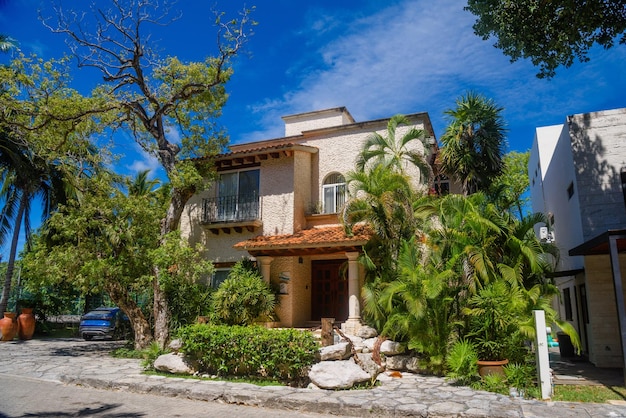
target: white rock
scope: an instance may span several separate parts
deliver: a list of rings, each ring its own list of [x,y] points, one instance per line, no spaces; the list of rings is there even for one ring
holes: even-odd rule
[[[320,348],[319,352],[321,361],[338,360],[344,360],[350,357],[351,351],[350,344],[346,342],[340,342],[340,343]]]
[[[383,365],[378,365],[372,358],[372,353],[362,353],[357,356],[360,362],[360,367],[369,374],[372,379],[375,379],[385,369]]]
[[[423,371],[423,367],[420,366],[420,359],[417,357],[411,356],[407,362],[406,367],[408,371],[416,373],[421,372]]]
[[[185,360],[183,356],[175,353],[169,353],[160,356],[155,360],[154,364],[154,368],[159,371],[162,371],[177,374],[192,374],[196,372]]]
[[[382,344],[380,348],[380,353],[389,356],[394,356],[400,354],[404,352],[404,346],[397,342],[396,342],[389,340],[385,340]]]
[[[410,356],[402,355],[397,355],[395,356],[387,356],[385,362],[386,368],[390,370],[405,370],[407,366]]]
[[[178,352],[182,346],[182,340],[178,339],[174,339],[168,344],[168,348],[174,351],[174,352]]]
[[[362,343],[365,348],[366,348],[371,352],[376,341],[376,338],[369,338],[364,340],[363,341]]]
[[[362,338],[365,339],[376,337],[378,336],[378,332],[373,328],[365,325],[360,327],[360,328],[357,332],[357,336]]]
[[[386,340],[382,342],[380,349],[380,353],[385,355],[392,356],[404,353],[404,346],[397,342],[395,342],[390,340]],[[373,348],[378,338],[370,338],[363,341],[363,345],[373,353]]]
[[[323,361],[313,365],[309,373],[309,377],[312,383],[317,386],[324,389],[348,389],[355,385],[353,384],[370,381],[371,376],[351,359],[342,361]]]

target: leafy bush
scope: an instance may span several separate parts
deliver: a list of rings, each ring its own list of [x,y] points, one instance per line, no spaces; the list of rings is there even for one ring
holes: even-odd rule
[[[229,325],[249,325],[258,319],[270,321],[276,317],[274,311],[276,304],[276,298],[270,287],[264,280],[256,268],[247,261],[240,261],[233,268],[226,279],[212,295],[213,318],[217,321]]]
[[[201,372],[225,376],[240,376],[274,378],[287,382],[300,383],[304,381],[309,368],[315,361],[318,348],[317,342],[313,335],[309,332],[292,329],[269,329],[257,326],[235,326],[195,324],[179,329],[178,336],[182,341],[181,351],[198,363]]]
[[[195,322],[197,317],[209,314],[211,288],[206,285],[205,278],[213,273],[214,269],[212,263],[204,259],[201,246],[191,247],[180,236],[180,231],[175,231],[166,236],[161,246],[150,252],[151,256],[160,272],[160,282],[167,295],[169,309],[171,313],[170,324],[171,329],[175,329],[181,326]]]
[[[536,364],[531,357],[526,362],[520,363],[510,363],[504,366],[504,370],[507,382],[510,388],[514,388],[521,397],[531,398],[536,396],[538,391],[537,384],[537,375]]]
[[[446,377],[454,380],[461,384],[468,384],[477,379],[478,375],[477,360],[478,362],[478,355],[475,348],[472,343],[466,340],[460,340],[455,343],[449,352],[446,361],[448,369]]]

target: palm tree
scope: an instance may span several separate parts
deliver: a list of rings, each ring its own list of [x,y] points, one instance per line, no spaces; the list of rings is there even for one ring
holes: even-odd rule
[[[461,182],[464,194],[468,195],[479,190],[487,190],[493,179],[502,173],[503,161],[503,149],[505,145],[505,123],[502,116],[503,108],[496,105],[494,101],[476,93],[470,92],[457,100],[455,109],[449,109],[444,112],[451,121],[441,139],[443,145],[439,155],[439,161],[442,171]]]
[[[398,139],[396,136],[398,127],[402,125],[409,125],[409,121],[404,115],[395,115],[389,121],[387,127],[387,137],[383,136],[375,132],[368,136],[362,150],[357,159],[356,167],[358,171],[365,171],[368,164],[380,164],[387,168],[392,169],[402,174],[406,174],[406,170],[410,163],[420,170],[422,184],[428,184],[433,175],[433,170],[425,155],[431,145],[426,140],[423,130],[412,127]],[[416,140],[420,141],[423,145],[423,151],[411,145]]]
[[[17,48],[17,41],[10,37],[4,34],[0,34],[0,52],[6,53],[13,49]]]
[[[148,175],[150,172],[150,170],[144,170],[137,173],[135,177],[131,179],[127,179],[126,184],[128,191],[128,196],[147,196],[152,192],[154,187],[160,184],[160,181],[156,179],[148,180]]]
[[[41,201],[43,218],[48,217],[53,209],[61,202],[65,200],[65,184],[61,171],[49,165],[41,158],[28,149],[11,141],[7,135],[2,135],[0,149],[1,184],[0,191],[0,199],[4,201],[4,206],[0,212],[0,223],[3,227],[0,242],[9,231],[6,227],[10,222],[12,235],[7,269],[0,300],[0,312],[4,312],[7,308],[14,269],[20,232],[23,225],[25,231],[27,247],[30,246],[31,230],[30,220],[31,204],[38,197]]]
[[[350,197],[342,209],[342,221],[349,233],[356,223],[366,223],[373,231],[375,235],[369,247],[376,247],[386,255],[380,254],[382,263],[389,264],[396,260],[400,241],[404,238],[408,239],[414,234],[416,226],[414,220],[412,204],[415,197],[408,176],[389,170],[383,165],[377,165],[368,171],[355,171],[347,173],[347,181]]]

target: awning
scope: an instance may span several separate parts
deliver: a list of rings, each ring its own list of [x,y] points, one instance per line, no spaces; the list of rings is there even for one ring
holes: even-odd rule
[[[611,238],[615,238],[618,252],[626,252],[626,229],[619,229],[617,230],[609,230],[593,238],[574,248],[569,250],[568,254],[571,256],[577,256],[594,255],[609,254],[609,243]]]
[[[253,256],[290,256],[324,254],[357,251],[368,242],[372,235],[371,231],[365,225],[358,225],[353,228],[351,235],[346,234],[343,226],[338,225],[323,226],[302,230],[293,234],[268,236],[260,236],[235,244],[233,248],[247,251]]]

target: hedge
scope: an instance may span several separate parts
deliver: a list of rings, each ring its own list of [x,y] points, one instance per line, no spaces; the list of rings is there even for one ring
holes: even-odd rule
[[[310,332],[292,329],[269,329],[258,326],[234,326],[203,324],[194,324],[180,329],[178,335],[182,342],[181,351],[197,363],[200,372],[222,376],[241,376],[271,378],[289,382],[298,382],[305,378],[311,365],[315,363],[319,346],[317,340]]]

